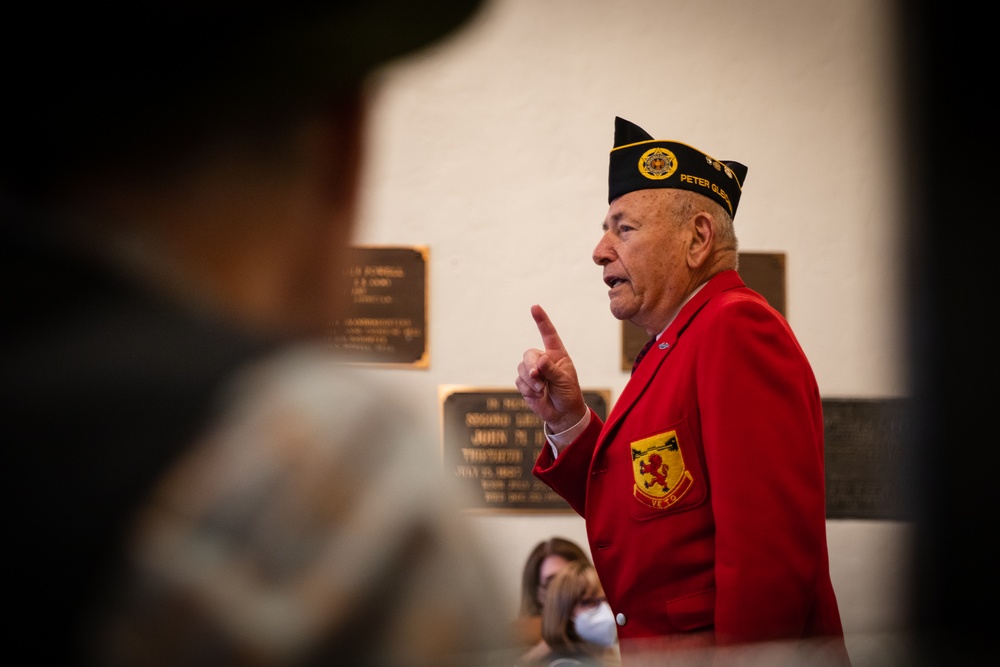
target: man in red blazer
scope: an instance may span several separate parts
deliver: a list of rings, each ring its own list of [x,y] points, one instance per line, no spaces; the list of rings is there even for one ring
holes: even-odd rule
[[[544,348],[525,351],[515,383],[531,409],[543,419],[549,440],[533,471],[586,519],[591,553],[616,618],[623,659],[653,650],[710,650],[716,659],[757,657],[761,665],[788,651],[807,652],[810,664],[844,664],[848,661],[837,602],[829,575],[825,511],[823,424],[820,395],[811,367],[787,322],[759,294],[747,288],[737,272],[738,246],[732,223],[748,168],[736,162],[717,160],[684,143],[656,140],[636,125],[616,117],[615,141],[609,161],[609,209],[592,259],[602,268],[613,315],[642,327],[652,336],[605,423],[585,405],[572,361],[546,313],[538,305],[531,308]]]

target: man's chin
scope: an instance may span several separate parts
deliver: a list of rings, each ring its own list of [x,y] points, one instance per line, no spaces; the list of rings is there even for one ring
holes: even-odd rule
[[[631,320],[632,317],[636,315],[637,310],[633,308],[627,308],[616,304],[612,302],[609,307],[612,314],[616,319],[624,321]]]

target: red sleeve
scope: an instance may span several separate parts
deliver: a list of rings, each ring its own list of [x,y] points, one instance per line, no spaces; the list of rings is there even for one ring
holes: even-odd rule
[[[591,408],[591,421],[582,434],[562,450],[558,458],[554,457],[551,446],[547,443],[543,447],[533,470],[534,475],[567,501],[580,516],[585,517],[586,499],[586,482],[594,450],[603,427],[603,422]]]
[[[807,619],[815,613],[817,580],[826,570],[827,559],[823,459],[823,427],[820,397],[810,365],[784,319],[752,297],[740,297],[725,306],[716,321],[709,324],[698,361],[698,400],[716,524],[716,632],[720,643],[752,641],[801,636]]]

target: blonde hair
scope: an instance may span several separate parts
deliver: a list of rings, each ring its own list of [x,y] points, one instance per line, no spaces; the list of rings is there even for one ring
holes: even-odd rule
[[[581,639],[576,633],[573,621],[574,612],[578,603],[585,599],[603,597],[603,589],[594,566],[588,561],[577,561],[568,564],[555,576],[550,584],[542,614],[542,637],[552,650],[557,652],[586,654],[591,655],[603,652],[604,648]]]

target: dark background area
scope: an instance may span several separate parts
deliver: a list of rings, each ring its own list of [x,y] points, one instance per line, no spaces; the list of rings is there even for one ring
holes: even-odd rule
[[[909,609],[916,661],[924,665],[996,664],[997,655],[996,623],[1000,599],[998,535],[1000,500],[997,496],[998,448],[996,397],[998,333],[994,282],[997,215],[996,155],[996,28],[983,3],[910,3],[897,0],[902,40],[901,76],[903,81],[902,120],[906,198],[902,219],[907,232],[907,306],[908,356],[913,388],[913,440],[903,470],[908,480],[907,500],[915,519],[915,539]]]

